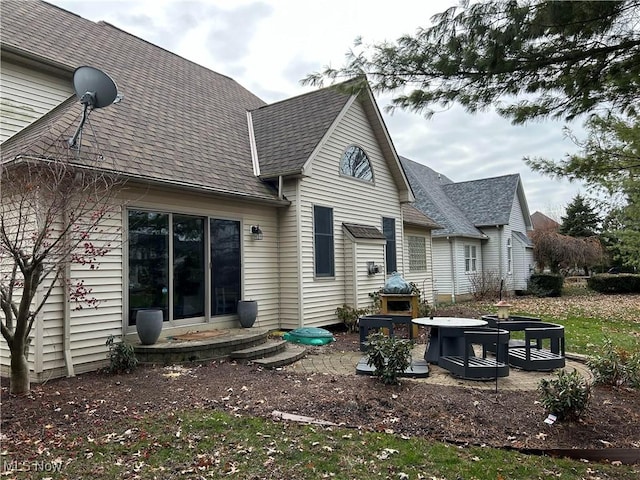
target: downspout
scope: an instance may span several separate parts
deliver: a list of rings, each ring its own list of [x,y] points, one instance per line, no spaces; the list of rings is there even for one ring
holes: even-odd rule
[[[71,334],[70,330],[71,314],[70,302],[71,302],[69,289],[67,283],[71,276],[71,263],[67,261],[64,267],[63,290],[64,301],[63,304],[63,352],[65,365],[67,373],[67,377],[74,377],[75,375],[71,350]],[[64,215],[64,224],[66,225],[69,220],[67,211],[65,207],[63,215]],[[64,238],[65,243],[68,243],[68,233]]]
[[[278,178],[278,199],[281,200],[283,199],[283,177],[281,174]]]
[[[455,303],[456,280],[455,258],[454,253],[454,247],[455,239],[451,239],[450,237],[447,237],[450,247],[450,253],[451,275],[451,303]]]
[[[70,298],[69,289],[64,285],[63,326],[63,348],[65,365],[67,372],[67,377],[74,377],[75,375],[71,351],[71,340],[70,325],[71,317]],[[70,278],[71,268],[69,263],[65,267],[65,280]]]
[[[496,225],[499,240],[498,244],[499,268],[499,276],[501,280],[505,280],[504,268],[503,249],[504,226]]]
[[[298,298],[298,318],[297,327],[304,327],[304,287],[302,251],[302,228],[301,224],[302,220],[302,214],[301,210],[302,206],[300,200],[300,181],[296,180],[295,189],[296,187],[296,226],[297,234],[296,245],[298,256],[297,262]]]

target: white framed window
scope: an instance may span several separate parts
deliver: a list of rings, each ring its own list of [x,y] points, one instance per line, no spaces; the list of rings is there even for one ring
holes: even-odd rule
[[[510,274],[512,273],[513,260],[512,251],[512,241],[510,237],[508,240],[507,238],[507,273]]]
[[[408,236],[409,269],[411,272],[423,272],[427,270],[426,245],[425,237],[417,236]]]
[[[464,245],[465,261],[465,272],[469,273],[477,271],[477,247],[474,245]]]

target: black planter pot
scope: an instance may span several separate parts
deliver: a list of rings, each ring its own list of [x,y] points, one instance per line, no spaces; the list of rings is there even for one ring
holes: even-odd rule
[[[253,300],[239,300],[238,303],[238,314],[241,326],[244,328],[249,328],[253,326],[256,320],[258,312],[258,308],[257,301]]]

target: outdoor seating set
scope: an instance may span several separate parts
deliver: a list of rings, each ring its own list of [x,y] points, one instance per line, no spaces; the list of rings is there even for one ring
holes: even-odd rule
[[[493,315],[486,315],[478,319],[472,319],[445,317],[412,318],[407,315],[370,315],[359,318],[360,342],[361,350],[366,350],[365,344],[370,331],[383,329],[394,337],[394,326],[406,324],[410,340],[414,337],[412,325],[431,326],[429,344],[425,351],[425,362],[435,364],[447,370],[454,376],[466,379],[485,380],[508,376],[510,365],[526,371],[550,371],[565,366],[565,350],[564,327],[532,317],[511,317],[507,319],[501,319]],[[511,338],[514,332],[520,332],[514,335],[521,338]]]

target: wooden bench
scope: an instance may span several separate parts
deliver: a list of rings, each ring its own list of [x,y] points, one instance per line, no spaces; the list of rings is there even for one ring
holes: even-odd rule
[[[537,319],[524,321],[498,320],[489,316],[481,317],[488,321],[488,326],[497,327],[513,332],[524,331],[524,340],[510,341],[509,346],[509,363],[513,366],[529,371],[550,371],[558,368],[562,368],[566,365],[564,326],[542,321]]]
[[[508,352],[509,332],[505,330],[482,327],[483,328],[465,329],[463,333],[465,346],[463,356],[442,356],[443,338],[447,336],[458,336],[454,329],[441,329],[440,354],[438,361],[438,365],[456,376],[464,379],[481,380],[489,380],[498,377],[505,377],[509,375],[509,365],[507,359]],[[497,351],[496,356],[487,357],[488,349],[491,345]],[[474,345],[479,345],[482,350],[481,357],[475,354]]]
[[[387,329],[389,336],[394,336],[394,325],[406,325],[410,341],[413,340],[412,315],[375,314],[375,315],[367,315],[359,318],[358,322],[359,328],[360,350],[365,351],[366,349],[365,344],[370,331],[374,330]]]

